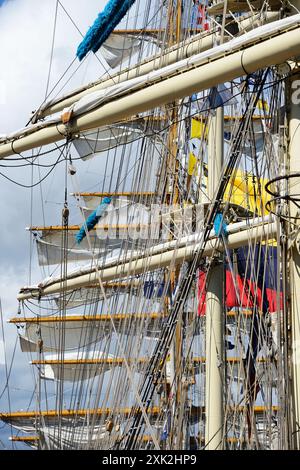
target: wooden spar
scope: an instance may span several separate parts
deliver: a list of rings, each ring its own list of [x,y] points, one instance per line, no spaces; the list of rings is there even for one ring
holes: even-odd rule
[[[39,436],[13,436],[9,437],[9,441],[16,442],[33,443],[39,441]],[[228,443],[236,444],[234,443],[248,442],[242,437],[228,437],[224,440]],[[143,442],[151,442],[152,440],[151,436],[147,435],[138,438]],[[204,439],[201,439],[202,442],[204,442]]]
[[[115,358],[111,358],[102,358],[72,359],[55,359],[33,360],[30,363],[33,365],[95,365],[93,364],[119,366],[124,365],[124,359],[119,357]],[[128,358],[127,360],[129,364],[145,364],[149,362],[150,358]],[[226,362],[230,364],[240,364],[244,359],[240,357],[227,357]],[[194,365],[199,364],[206,364],[206,357],[195,357],[190,360]],[[257,359],[257,363],[262,363],[264,364],[272,362],[270,358],[261,357]]]
[[[96,230],[100,229],[105,230],[114,230],[112,229],[121,230],[134,229],[145,228],[150,226],[150,224],[97,224],[92,230]],[[65,226],[39,226],[29,227],[28,230],[33,232],[36,231],[54,232],[57,231],[76,231],[80,230],[81,226],[77,225],[72,225],[74,226],[63,227]]]
[[[228,0],[228,8],[232,13],[243,12],[250,10],[259,10],[263,8],[264,4],[264,0],[253,0],[250,2],[238,0]],[[218,1],[218,2],[209,6],[207,10],[209,14],[214,16],[223,14],[224,5],[224,1]],[[278,0],[269,0],[268,5],[271,10],[279,11],[282,6],[282,2]]]
[[[165,29],[117,29],[119,30],[114,30],[112,34],[123,35],[135,35],[144,36],[142,35],[148,36],[146,35],[152,36],[156,36],[165,34]],[[186,30],[190,33],[198,33],[199,35],[199,29],[191,28],[186,28]]]
[[[180,422],[180,413],[177,412],[178,408],[182,409],[185,405],[185,399],[182,395],[182,372],[181,368],[182,352],[182,323],[179,318],[175,329],[175,333],[170,346],[169,353],[169,377],[170,387],[165,388],[165,398],[174,397],[172,406],[170,412],[170,419],[173,424],[168,440],[170,448],[174,447],[178,449],[182,449],[182,426]],[[178,206],[179,198],[179,188],[178,184],[179,178],[178,141],[180,139],[178,133],[179,129],[178,120],[178,106],[179,102],[173,101],[171,104],[166,106],[165,112],[171,123],[169,130],[168,129],[165,165],[165,183],[163,191],[165,204]],[[168,5],[168,19],[167,28],[168,44],[171,46],[179,43],[181,35],[181,0],[175,2],[169,0]],[[167,312],[172,302],[172,297],[171,292],[175,291],[180,265],[174,266],[171,264],[168,269],[170,280],[170,290],[168,298],[165,301],[165,312]],[[170,240],[174,238],[170,232]]]
[[[240,364],[243,360],[243,358],[239,357],[227,357],[226,360],[227,363],[232,364]],[[196,357],[192,359],[192,362],[195,364],[204,363],[205,365],[206,361],[206,358],[204,357]],[[257,361],[259,363],[268,363],[272,362],[270,358],[268,358],[260,357],[262,358],[258,358]]]
[[[169,314],[165,312],[159,313],[158,311],[153,313],[113,313],[110,315],[104,314],[92,316],[93,315],[79,315],[57,316],[16,317],[14,317],[8,320],[8,323],[14,324],[53,323],[70,322],[70,323],[79,321],[88,322],[109,322],[111,318],[115,321],[124,321],[132,319],[139,320],[145,319],[146,320],[153,320],[167,318]],[[226,313],[226,317],[233,318],[240,316],[252,318],[253,313],[251,310],[239,309],[239,311],[231,310]]]
[[[71,322],[69,323],[81,321],[86,322],[109,322],[111,318],[115,321],[124,321],[132,319],[139,320],[143,319],[147,320],[151,320],[162,319],[168,317],[168,313],[163,312],[161,313],[156,312],[152,313],[113,313],[109,315],[104,314],[92,316],[93,315],[80,315],[58,316],[52,316],[20,317],[14,317],[8,320],[8,323],[15,324],[52,323]],[[230,310],[226,313],[226,317],[232,317],[234,318],[238,316],[248,317],[252,317],[253,313],[251,310],[240,309],[239,311]]]
[[[34,317],[20,318],[16,317],[9,320],[9,323],[16,324],[23,323],[21,324],[31,323],[47,323],[76,322],[80,321],[87,322],[106,322],[112,319],[115,321],[123,321],[133,319],[137,320],[142,319],[152,320],[165,318],[167,316],[163,313],[155,313],[120,313],[108,315],[80,315],[62,316]]]
[[[185,40],[184,43],[177,44],[163,53],[163,57],[159,54],[153,56],[139,64],[109,76],[90,84],[86,87],[81,88],[65,96],[50,102],[42,109],[38,113],[38,118],[42,118],[63,110],[64,108],[73,104],[79,99],[92,92],[97,91],[110,86],[115,83],[119,83],[139,76],[145,74],[162,66],[162,64],[169,65],[180,59],[194,54],[200,50],[203,51],[212,47],[213,47],[213,33],[201,33],[194,36],[189,40]]]
[[[251,118],[252,121],[268,121],[272,119],[272,117],[267,115],[255,115],[251,116]],[[235,121],[240,121],[244,119],[245,118],[241,115],[237,116],[224,115],[224,121],[230,121],[228,122]],[[199,115],[195,114],[194,116],[193,114],[193,119],[197,120],[201,120],[201,121],[205,122],[210,118],[206,118],[206,116]]]
[[[156,36],[160,34],[164,34],[166,30],[162,29],[117,29],[119,30],[114,30],[112,34],[123,35],[145,35]]]
[[[96,364],[103,365],[120,366],[125,364],[125,359],[120,357],[116,358],[111,358],[107,358],[85,359],[70,359],[54,360],[56,359],[50,360],[47,359],[43,360],[35,360],[31,361],[31,364],[36,365],[92,365]],[[126,360],[128,364],[135,364],[133,365],[144,364],[149,362],[149,358],[127,358]]]
[[[76,135],[80,132],[114,123],[138,113],[143,112],[173,101],[244,75],[255,72],[261,68],[281,63],[300,54],[300,45],[299,36],[300,24],[285,32],[280,30],[267,39],[259,41],[240,50],[230,52],[211,61],[207,58],[206,62],[196,65],[191,69],[135,91],[131,91],[127,95],[111,100],[91,111],[74,118],[67,126],[63,123],[48,124],[44,127],[30,134],[0,145],[0,159],[44,145],[59,141],[65,136]]]
[[[60,411],[56,410],[41,411],[37,412],[35,411],[4,413],[0,413],[0,420],[5,421],[16,419],[34,419],[39,416],[46,418],[54,418],[66,417],[75,418],[89,415],[108,416],[112,413],[128,416],[133,413],[140,414],[141,412],[129,407],[120,409],[108,408],[86,409],[76,409],[72,410],[64,409]],[[269,411],[276,412],[281,408],[278,406],[254,406],[253,409],[254,413],[261,414]],[[158,416],[165,411],[159,407],[149,407],[147,410],[147,415]],[[239,412],[243,413],[248,407],[231,405],[226,408],[233,412]],[[191,412],[192,415],[196,415],[200,413],[205,413],[205,409],[204,405],[199,407],[192,407]]]
[[[70,410],[66,409],[62,410],[52,410],[36,412],[34,411],[20,412],[4,413],[0,413],[0,420],[4,421],[10,419],[30,419],[34,418],[38,416],[50,418],[71,417],[75,418],[89,415],[106,416],[110,415],[113,411],[114,413],[128,416],[133,412],[132,408],[128,407],[129,408],[121,408],[117,409],[111,408],[84,409]],[[158,415],[163,411],[158,407],[151,407],[147,410],[147,414],[152,415]],[[140,413],[139,411],[135,411],[136,414]]]
[[[137,280],[133,280],[126,282],[127,281],[113,282],[111,281],[103,283],[103,287],[106,289],[134,289],[141,287],[143,284],[141,281]],[[99,283],[95,282],[89,284],[84,287],[87,289],[99,289]]]
[[[39,440],[40,439],[39,436],[13,436],[9,437],[9,440],[13,442],[20,442],[29,443],[33,443]]]
[[[77,193],[71,193],[72,196],[91,197],[106,197],[110,196],[119,197],[152,197],[157,196],[157,193],[153,192],[117,192],[113,193],[107,192],[81,192]]]

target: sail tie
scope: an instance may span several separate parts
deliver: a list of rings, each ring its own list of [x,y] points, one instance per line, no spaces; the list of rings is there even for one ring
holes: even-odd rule
[[[89,29],[83,40],[78,47],[77,52],[77,56],[80,61],[86,56],[89,51],[96,53],[115,28],[120,22],[126,14],[130,8],[135,2],[135,0],[110,0],[107,4],[102,12],[98,16],[93,25]]]
[[[81,227],[79,231],[76,235],[75,237],[78,244],[80,244],[83,239],[85,238],[86,234],[86,232],[88,232],[94,228],[100,219],[104,214],[108,206],[111,202],[112,198],[110,197],[104,197],[104,198],[98,206],[89,216],[86,221]]]

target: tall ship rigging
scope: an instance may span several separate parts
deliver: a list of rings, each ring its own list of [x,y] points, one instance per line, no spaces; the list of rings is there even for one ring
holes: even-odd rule
[[[105,61],[107,71],[99,79],[58,97],[48,97],[32,114],[25,128],[0,138],[0,158],[4,161],[57,161],[62,183],[60,206],[54,222],[28,226],[42,273],[41,281],[20,287],[17,314],[8,321],[17,326],[20,348],[28,356],[35,379],[34,399],[28,411],[1,411],[0,419],[16,430],[10,439],[41,450],[76,449],[131,450],[136,449],[189,450],[300,449],[300,398],[300,298],[299,209],[300,179],[298,152],[300,141],[300,1],[176,0],[109,0],[77,48],[77,60],[82,64],[93,53]],[[56,16],[63,5],[57,1]],[[87,179],[87,166],[94,179]]]

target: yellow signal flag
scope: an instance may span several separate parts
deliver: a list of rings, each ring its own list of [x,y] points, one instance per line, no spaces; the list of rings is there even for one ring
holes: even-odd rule
[[[191,119],[191,128],[190,139],[207,139],[208,135],[208,127],[206,123],[201,120],[193,119]],[[187,171],[189,176],[193,176],[196,175],[197,171],[197,163],[198,161],[197,156],[194,152],[190,152],[188,160],[188,166]]]
[[[191,139],[196,138],[203,139],[201,138],[207,139],[208,135],[208,127],[205,121],[204,123],[202,120],[192,119],[191,122],[191,135],[190,137]]]
[[[228,183],[224,196],[224,201],[229,201],[253,212],[260,216],[269,212],[265,207],[266,203],[270,200],[270,195],[265,191],[265,186],[268,180],[263,178],[257,178],[256,176],[238,171]]]
[[[223,200],[239,206],[254,213],[259,216],[270,213],[266,208],[266,203],[271,200],[271,195],[268,194],[265,189],[268,179],[264,178],[259,178],[255,175],[238,170],[230,179],[227,185],[224,195]],[[277,243],[275,239],[271,239],[261,243],[270,246],[277,246]],[[206,182],[207,178],[205,178]]]
[[[195,175],[197,168],[197,157],[191,152],[190,151],[188,162],[188,175],[191,176]]]
[[[261,110],[263,110],[267,112],[269,112],[269,106],[266,100],[259,99],[257,103],[257,106],[256,107]]]

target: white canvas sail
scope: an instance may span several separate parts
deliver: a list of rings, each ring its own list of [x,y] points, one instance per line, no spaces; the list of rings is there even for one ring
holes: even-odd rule
[[[104,43],[100,49],[100,52],[111,69],[116,67],[125,61],[130,57],[132,57],[140,50],[142,39],[137,37],[126,34],[111,34],[107,40]]]
[[[123,124],[118,126],[113,126],[96,130],[90,132],[82,133],[79,138],[73,140],[73,144],[81,158],[84,160],[91,158],[99,154],[118,147],[135,141],[142,137],[143,133],[138,127],[134,127],[134,124],[128,125]]]
[[[27,323],[24,335],[20,336],[20,341],[22,352],[37,352],[41,349],[43,351],[60,351],[63,342],[65,351],[76,350],[81,350],[84,348],[92,347],[104,337],[111,329],[109,322],[83,321],[80,320],[76,321],[53,324],[53,322],[43,322],[31,324]]]
[[[109,438],[110,434],[106,428],[106,425],[98,425],[94,426],[92,434],[88,425],[71,425],[66,425],[58,432],[54,426],[45,426],[41,428],[40,437],[40,445],[46,449],[51,450],[75,450],[79,449],[84,450],[89,449],[98,444],[105,438]]]
[[[61,355],[45,355],[45,364],[41,373],[41,377],[47,380],[59,380],[69,382],[83,381],[88,380],[100,374],[103,374],[112,368],[118,366],[119,362],[114,362],[114,356],[101,351],[90,350],[92,351],[80,353],[77,352],[64,354],[63,362],[60,362]],[[90,359],[96,362],[94,363],[84,363]]]
[[[36,239],[39,266],[59,265],[65,257],[69,262],[73,262],[77,263],[81,261],[85,261],[93,258],[93,257],[97,258],[102,255],[106,253],[113,248],[109,246],[101,248],[100,247],[93,250],[75,249],[70,248],[68,249],[64,249],[59,245],[54,244],[46,241],[42,239]]]

